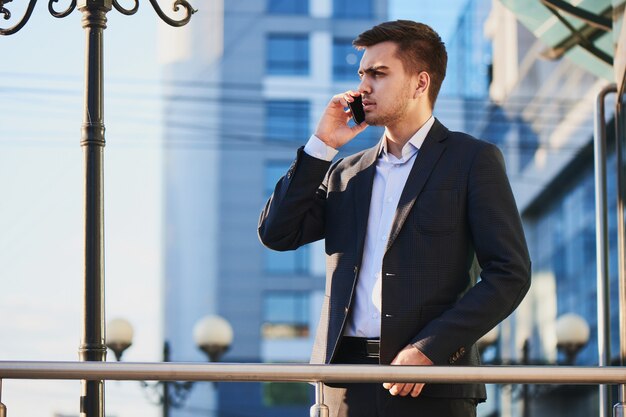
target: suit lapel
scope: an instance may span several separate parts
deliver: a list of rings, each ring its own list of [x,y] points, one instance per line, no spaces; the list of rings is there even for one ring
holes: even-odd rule
[[[436,164],[439,159],[446,148],[445,141],[449,132],[436,118],[434,123],[417,155],[399,201],[395,217],[388,240],[387,249],[393,244],[414,204]]]
[[[357,234],[356,238],[357,262],[361,261],[367,227],[372,192],[373,182],[376,171],[376,164],[380,143],[374,147],[367,150],[364,154],[359,164],[358,172],[354,179],[355,183],[355,191],[354,196],[356,227]]]

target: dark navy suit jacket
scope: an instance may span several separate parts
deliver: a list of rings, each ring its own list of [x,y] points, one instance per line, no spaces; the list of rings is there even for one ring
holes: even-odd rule
[[[451,132],[436,120],[417,155],[399,201],[382,266],[382,298],[380,364],[389,364],[400,350],[412,343],[437,365],[476,365],[481,362],[474,342],[508,316],[518,305],[530,287],[530,260],[520,218],[506,174],[503,158],[497,147],[462,133]],[[258,231],[262,243],[273,250],[292,250],[313,241],[324,239],[327,258],[327,272],[325,298],[312,355],[312,363],[331,363],[350,313],[363,252],[373,180],[379,150],[378,146],[340,160],[333,164],[309,156],[300,149],[296,159],[285,176],[280,180],[261,214]],[[421,394],[442,397],[484,399],[485,391],[483,384],[427,384]],[[482,270],[478,282],[472,279],[470,271],[475,256]]]

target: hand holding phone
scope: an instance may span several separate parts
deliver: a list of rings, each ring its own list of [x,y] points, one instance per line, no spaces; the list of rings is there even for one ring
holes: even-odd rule
[[[357,125],[362,123],[365,119],[365,114],[364,109],[362,103],[362,98],[360,95],[355,97],[353,102],[348,102],[349,108],[352,114],[352,118]]]

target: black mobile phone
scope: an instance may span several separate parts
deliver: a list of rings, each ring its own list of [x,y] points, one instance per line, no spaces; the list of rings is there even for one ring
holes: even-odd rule
[[[361,124],[365,119],[365,114],[364,109],[362,103],[362,96],[355,96],[353,102],[349,102],[348,105],[352,114],[352,118],[356,124]]]

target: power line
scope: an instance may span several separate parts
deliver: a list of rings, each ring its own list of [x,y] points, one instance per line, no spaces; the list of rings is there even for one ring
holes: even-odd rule
[[[176,79],[147,80],[143,78],[114,78],[106,80],[112,85],[129,85],[136,86],[142,84],[161,88],[174,87],[182,87],[193,88],[195,92],[199,89],[215,89],[220,91],[237,90],[243,90],[243,92],[257,91],[262,92],[265,86],[264,82],[242,82],[216,81],[207,81]],[[504,107],[510,105],[527,106],[535,103],[538,99],[543,100],[553,106],[566,107],[572,107],[580,102],[580,98],[522,96],[515,96],[506,100]],[[0,77],[4,82],[8,77],[31,78],[37,78],[49,82],[51,78],[72,79],[66,76],[44,73],[20,73],[0,72]],[[472,106],[477,103],[490,103],[486,95],[484,99],[469,98],[439,95],[438,102],[462,102]],[[332,94],[336,93],[336,86],[330,84],[324,87],[316,86],[316,92]],[[283,88],[287,91],[293,91],[293,85],[274,85],[272,90]],[[81,84],[77,84],[76,94],[82,94],[80,90]],[[74,81],[82,84],[82,78],[75,77]],[[347,82],[333,80],[333,84],[342,84]],[[354,83],[358,85],[358,78],[355,77]],[[305,83],[307,79],[301,81]]]

